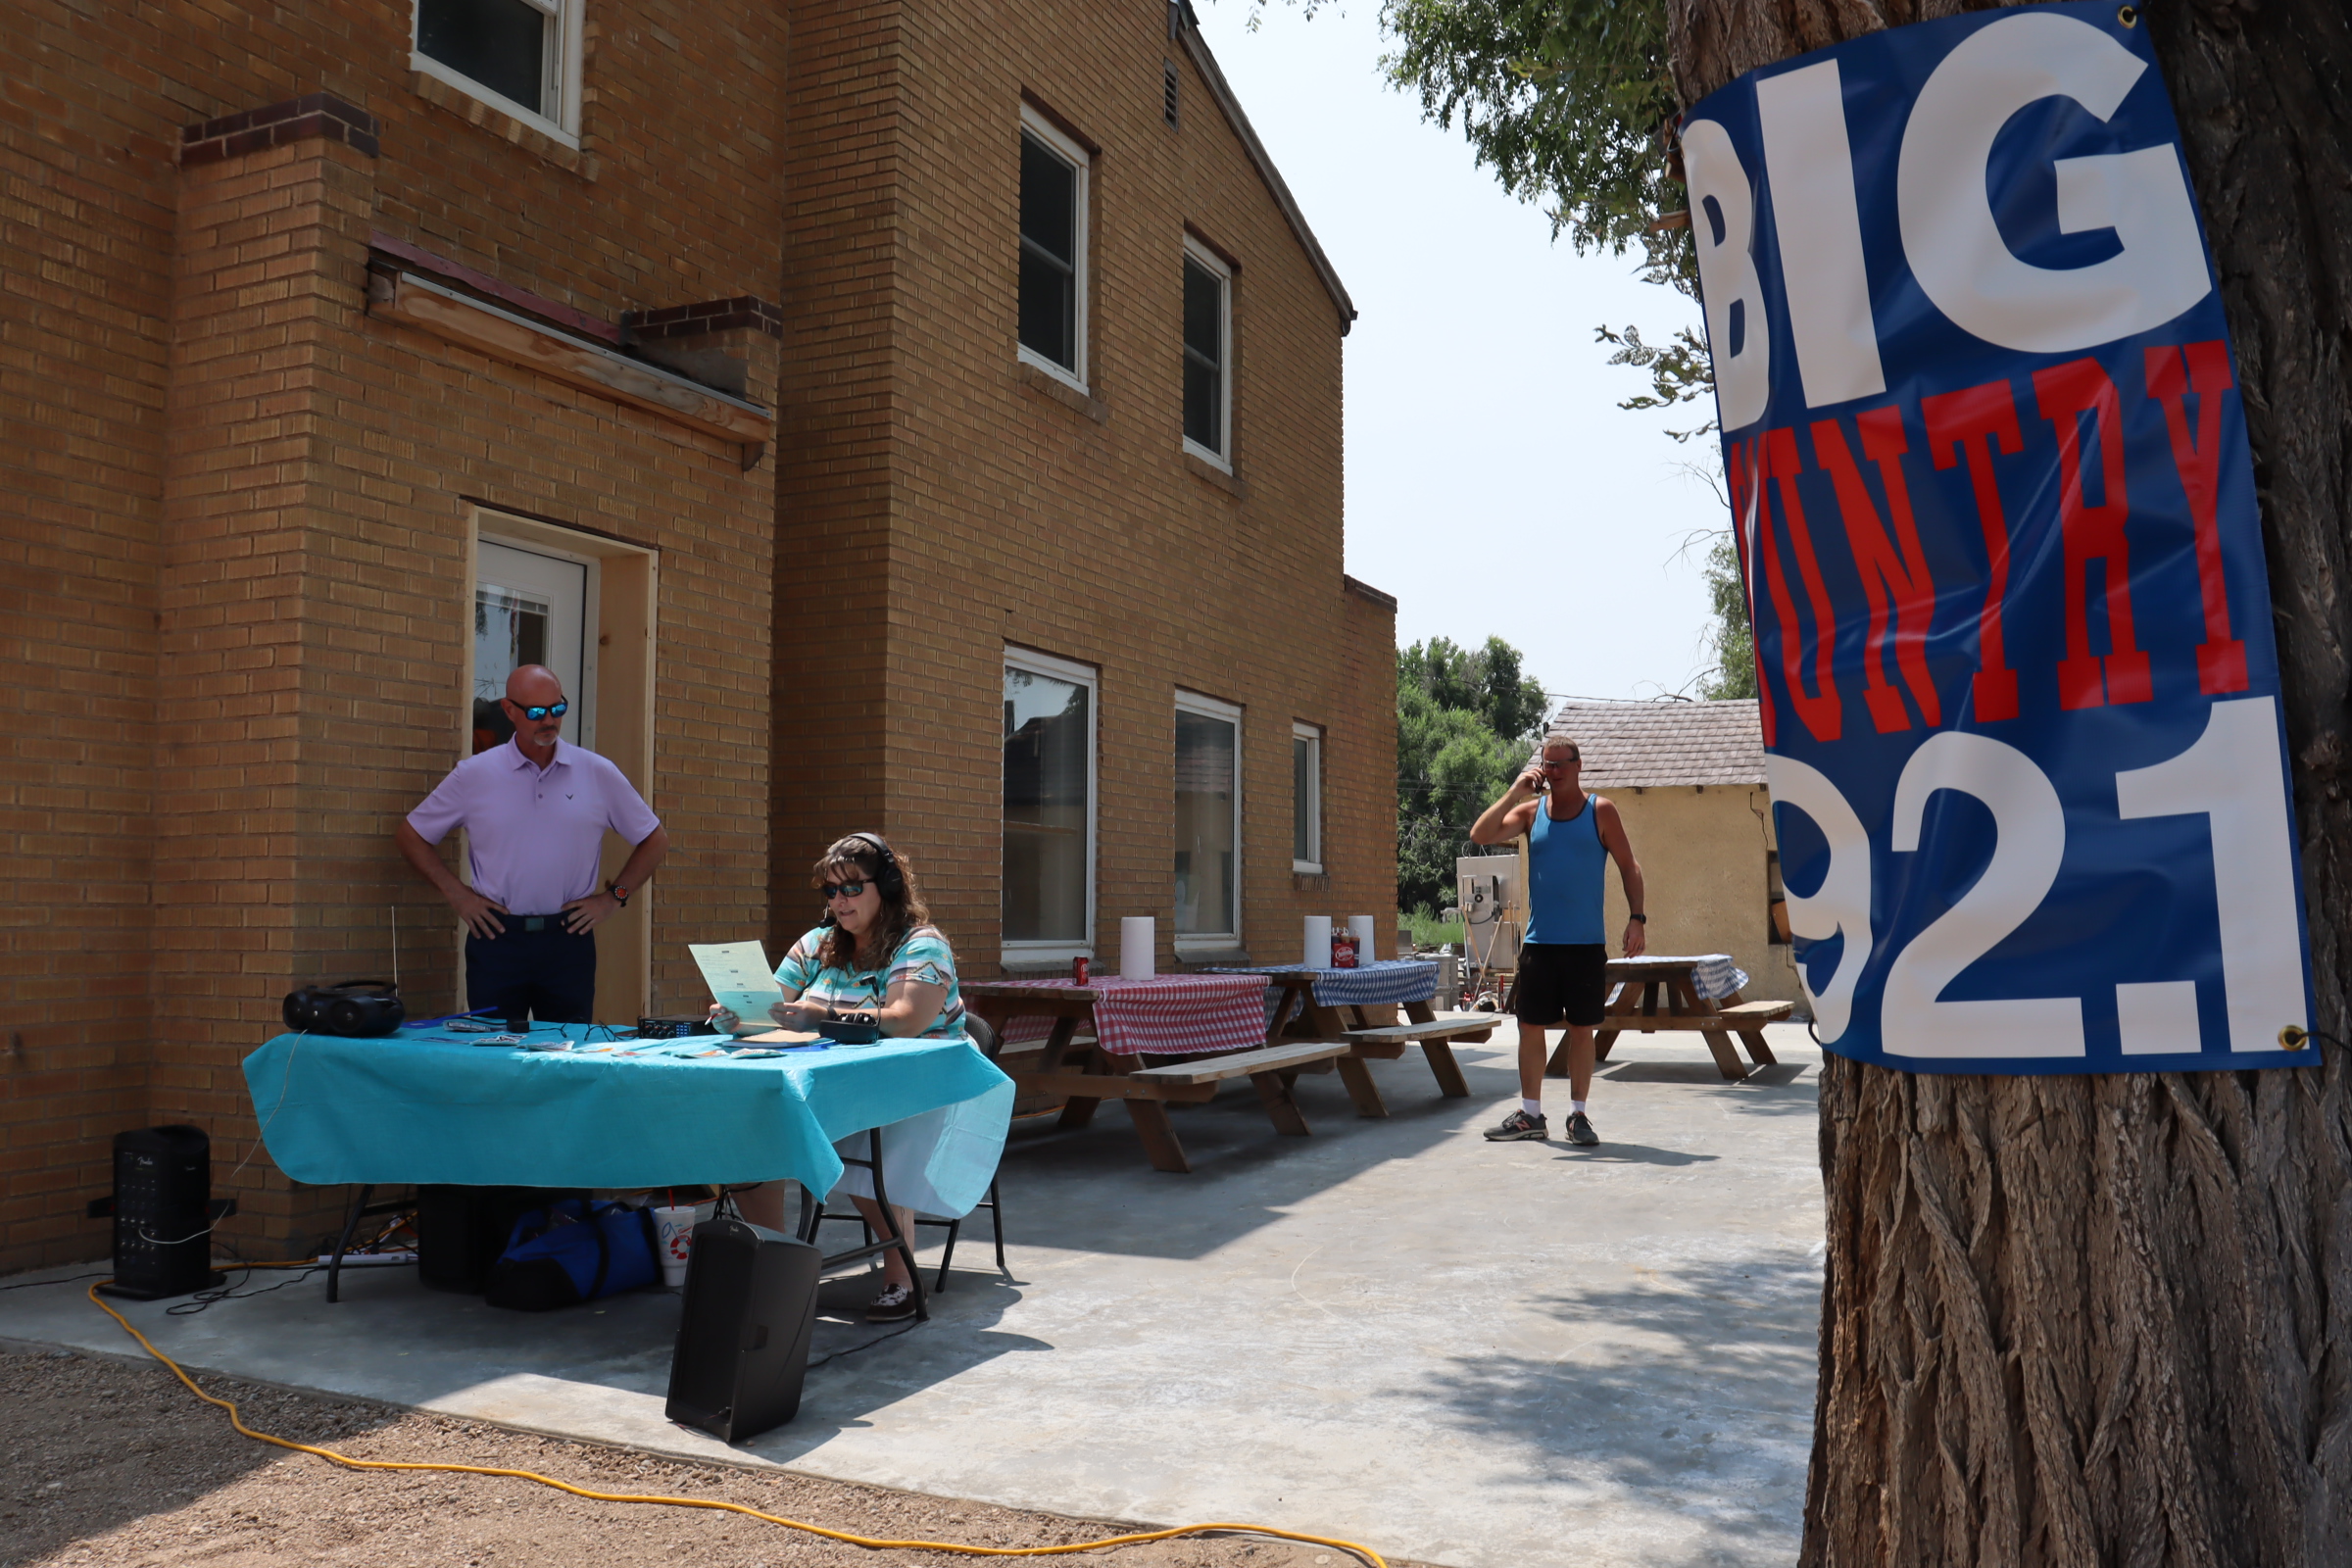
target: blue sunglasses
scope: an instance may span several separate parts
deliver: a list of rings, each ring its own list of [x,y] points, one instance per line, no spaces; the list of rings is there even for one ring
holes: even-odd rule
[[[527,705],[514,704],[526,720],[534,722],[541,721],[552,716],[560,718],[568,711],[568,701],[564,699],[551,706]]]

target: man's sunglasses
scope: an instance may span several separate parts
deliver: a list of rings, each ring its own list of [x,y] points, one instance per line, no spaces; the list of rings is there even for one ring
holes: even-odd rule
[[[514,704],[527,721],[537,722],[552,717],[562,718],[568,710],[568,700],[563,700],[549,706]]]
[[[838,883],[829,882],[821,884],[821,891],[825,899],[829,901],[837,896],[855,899],[862,895],[869,884],[864,880],[852,880]]]

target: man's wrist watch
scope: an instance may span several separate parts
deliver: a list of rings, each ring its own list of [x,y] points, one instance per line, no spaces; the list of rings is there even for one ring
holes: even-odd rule
[[[1646,924],[1646,914],[1636,912],[1628,914],[1631,921]]]
[[[625,907],[629,896],[628,892],[616,878],[609,883],[606,890],[615,903]]]

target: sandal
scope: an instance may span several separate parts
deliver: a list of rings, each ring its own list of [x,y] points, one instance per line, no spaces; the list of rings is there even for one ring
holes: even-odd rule
[[[863,1314],[868,1322],[891,1322],[912,1317],[915,1312],[913,1294],[907,1286],[897,1284],[887,1285],[868,1304]]]

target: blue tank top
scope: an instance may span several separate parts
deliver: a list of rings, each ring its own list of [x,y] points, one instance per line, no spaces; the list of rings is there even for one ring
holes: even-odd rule
[[[1556,821],[1550,816],[1549,796],[1542,799],[1529,832],[1530,920],[1525,939],[1528,943],[1564,945],[1604,943],[1603,887],[1606,853],[1598,834],[1594,798],[1589,793],[1577,817]]]

